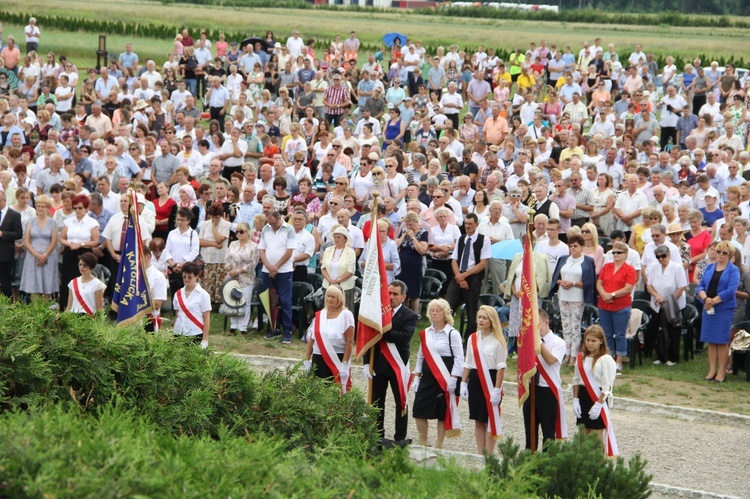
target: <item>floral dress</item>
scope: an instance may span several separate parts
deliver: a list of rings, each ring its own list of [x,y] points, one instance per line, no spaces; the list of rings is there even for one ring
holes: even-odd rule
[[[241,287],[245,288],[255,283],[255,269],[259,260],[259,253],[257,244],[250,239],[243,247],[239,241],[235,241],[230,244],[226,255],[225,269],[227,273],[232,270],[237,269],[241,269],[245,271],[235,276],[239,282]]]
[[[252,99],[256,101],[260,99],[263,88],[263,84],[251,83],[248,87],[252,97]],[[263,78],[264,83],[265,81],[264,74],[260,72],[254,72],[254,71],[249,74],[249,79],[252,80],[260,78]]]

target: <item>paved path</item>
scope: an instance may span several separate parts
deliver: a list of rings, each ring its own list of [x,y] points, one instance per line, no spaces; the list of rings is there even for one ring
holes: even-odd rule
[[[653,482],[683,488],[745,498],[750,498],[750,476],[746,470],[750,460],[750,417],[698,410],[677,408],[616,398],[612,414],[621,455],[627,459],[638,451],[648,462],[647,470],[653,475]],[[524,442],[523,418],[517,403],[515,386],[506,382],[505,391],[506,395],[502,405],[503,436],[511,436],[518,442]],[[463,401],[459,406],[463,429],[461,437],[444,441],[446,450],[470,453],[476,452],[472,421],[468,420],[468,407]],[[264,370],[275,367],[283,368],[298,361],[255,356],[243,356],[254,366]],[[386,411],[386,436],[392,437],[394,407],[389,395]],[[355,367],[352,374],[354,386],[366,392],[366,384],[359,367]],[[569,389],[566,395],[569,422],[574,422],[571,405],[572,394]],[[414,420],[409,418],[409,436],[417,442],[418,436]],[[435,442],[435,424],[431,423],[430,442]],[[656,496],[661,497],[666,494],[657,492]],[[410,393],[410,405],[414,397]]]

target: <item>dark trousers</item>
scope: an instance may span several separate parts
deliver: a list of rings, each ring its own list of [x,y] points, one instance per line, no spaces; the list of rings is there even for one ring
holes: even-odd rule
[[[673,326],[668,323],[663,305],[659,312],[652,315],[653,319],[649,326],[654,325],[653,332],[656,344],[657,359],[664,363],[668,361],[678,363],[680,355],[679,351],[681,331],[681,326]]]
[[[114,257],[113,259],[110,254],[106,263],[110,272],[110,278],[106,284],[105,295],[110,298],[113,296],[114,288],[116,283],[117,275],[119,268],[119,263]],[[121,253],[117,252],[115,253],[118,255]]]
[[[379,409],[377,423],[379,432],[381,438],[385,438],[384,423],[385,399],[389,383],[393,397],[396,402],[395,431],[393,440],[399,441],[405,439],[407,434],[408,414],[403,414],[398,405],[399,396],[397,380],[393,375],[388,376],[384,375],[376,375],[372,381],[372,402],[373,406]]]
[[[221,132],[225,132],[225,127],[224,123],[225,115],[222,115],[221,112],[225,107],[210,107],[210,116],[211,120],[217,120],[219,124],[219,128]]]
[[[306,265],[295,265],[293,275],[293,282],[307,282],[307,276],[308,274]]]
[[[344,116],[344,114],[333,114],[325,113],[325,118],[331,125],[333,127],[340,125]]]
[[[92,251],[90,248],[81,248],[77,250],[72,250],[66,247],[63,251],[62,258],[59,302],[60,310],[65,310],[69,294],[68,285],[71,281],[81,275],[78,265],[78,258],[81,254]]]
[[[12,275],[14,267],[14,261],[12,260],[8,262],[0,262],[0,292],[7,297],[12,297],[12,288],[11,284],[12,280]]]
[[[531,429],[531,405],[530,396],[524,403],[523,410],[526,444],[526,449],[531,449],[531,432],[533,431],[535,436],[535,440],[538,446],[538,434],[539,426],[541,426],[543,438],[543,449],[547,441],[555,441],[555,425],[557,420],[558,410],[558,403],[552,391],[549,387],[544,387],[536,386],[535,403],[536,412],[535,415],[535,427]]]
[[[455,280],[451,281],[446,292],[446,299],[454,313],[462,302],[466,305],[467,329],[461,332],[463,335],[470,334],[476,331],[476,316],[479,305],[479,298],[483,275],[481,274],[475,274],[467,278],[468,289],[462,289]]]
[[[577,227],[582,228],[584,224],[588,222],[591,219],[587,218],[573,218],[575,219],[571,219],[571,226],[575,226]]]
[[[665,148],[668,146],[670,137],[672,140],[672,144],[677,144],[676,135],[676,127],[662,127],[661,130],[660,143],[663,148]]]
[[[277,290],[279,298],[278,305],[279,313],[276,325],[281,324],[283,333],[283,340],[291,339],[293,327],[292,316],[292,284],[293,272],[279,273],[272,279],[267,272],[262,272],[262,288],[259,292],[264,291],[272,286]]]
[[[454,130],[458,130],[459,126],[459,113],[455,113],[457,114],[451,114],[446,116],[451,120]]]

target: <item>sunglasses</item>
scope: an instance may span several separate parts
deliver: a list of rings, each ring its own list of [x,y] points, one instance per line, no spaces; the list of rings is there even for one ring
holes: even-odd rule
[[[346,183],[344,182],[334,182],[335,185],[346,185]]]
[[[668,258],[668,255],[666,254],[657,254],[655,255],[657,259],[661,259]]]
[[[585,234],[589,234],[592,232],[589,230],[585,229],[580,231],[582,232],[580,233]]]
[[[615,255],[620,255],[626,253],[622,251],[613,251],[612,254]]]
[[[239,234],[244,234],[247,232],[244,230],[237,230],[236,233]]]
[[[333,148],[337,149],[341,148],[341,145],[332,145]]]
[[[725,251],[721,251],[717,250],[716,252],[717,254],[726,256],[730,254],[729,252]]]
[[[441,198],[445,198],[445,196],[439,196],[433,195],[432,198],[434,199]]]

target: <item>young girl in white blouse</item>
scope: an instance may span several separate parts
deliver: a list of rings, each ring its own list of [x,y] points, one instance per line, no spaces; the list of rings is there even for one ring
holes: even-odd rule
[[[596,432],[602,435],[606,429],[609,434],[608,438],[614,439],[608,408],[611,398],[616,372],[616,364],[609,352],[603,329],[597,325],[592,325],[585,331],[583,345],[581,351],[578,355],[573,380],[573,411],[577,419],[577,424],[584,426],[586,434]],[[616,454],[616,442],[614,446]],[[592,397],[592,393],[597,396]]]

